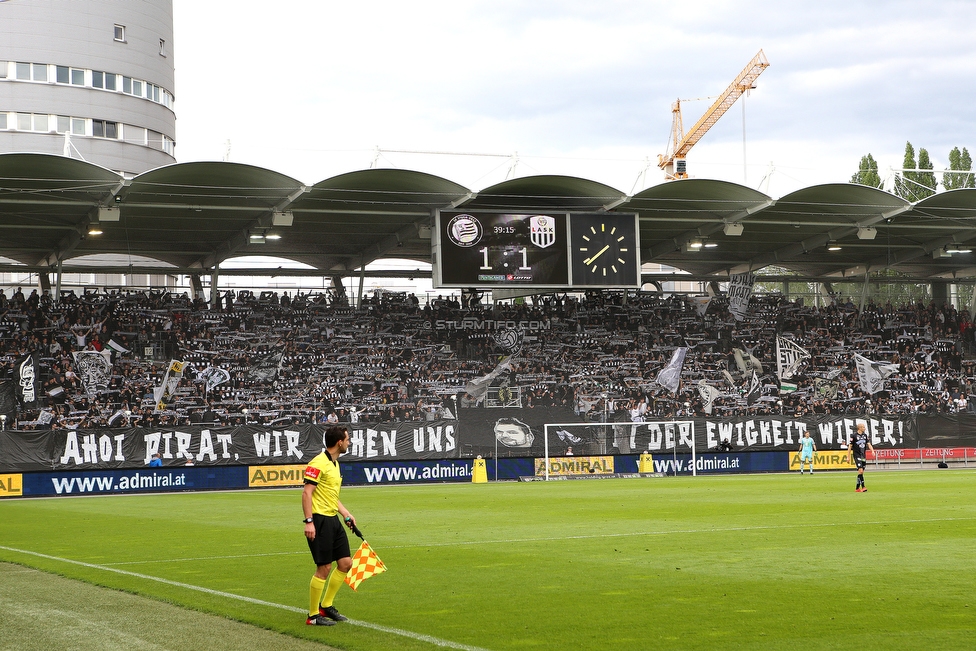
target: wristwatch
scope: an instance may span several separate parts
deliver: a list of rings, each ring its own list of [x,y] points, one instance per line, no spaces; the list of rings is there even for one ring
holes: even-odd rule
[[[303,519],[303,523],[307,524],[313,522],[313,518],[310,517],[308,518]]]

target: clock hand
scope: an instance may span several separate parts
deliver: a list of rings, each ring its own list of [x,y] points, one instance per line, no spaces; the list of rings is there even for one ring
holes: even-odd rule
[[[608,244],[590,258],[584,261],[584,265],[589,265],[593,263],[596,259],[610,248],[610,245]]]

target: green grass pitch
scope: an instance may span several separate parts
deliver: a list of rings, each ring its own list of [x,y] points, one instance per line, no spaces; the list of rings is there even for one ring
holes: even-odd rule
[[[9,561],[350,650],[459,648],[464,649],[851,649],[857,651],[930,648],[973,649],[976,638],[976,472],[970,470],[869,472],[867,493],[855,493],[853,472],[602,480],[517,484],[346,487],[341,497],[390,571],[365,581],[357,594],[343,587],[335,605],[356,622],[328,628],[305,627],[303,613],[312,566],[302,533],[299,489],[0,501],[0,561]]]

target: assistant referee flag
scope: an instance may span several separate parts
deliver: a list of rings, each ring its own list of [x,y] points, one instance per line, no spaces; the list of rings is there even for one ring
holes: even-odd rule
[[[370,577],[386,571],[386,567],[383,562],[379,559],[367,542],[363,541],[361,545],[352,558],[352,565],[346,576],[345,581],[355,592],[361,582]]]

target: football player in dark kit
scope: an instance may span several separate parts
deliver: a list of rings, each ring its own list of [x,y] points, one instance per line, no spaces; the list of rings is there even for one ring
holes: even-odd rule
[[[866,450],[870,449],[873,454],[874,449],[866,432],[866,428],[863,423],[859,423],[855,434],[850,441],[848,460],[856,466],[858,472],[855,492],[867,492],[863,475],[866,464]]]

